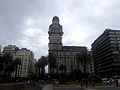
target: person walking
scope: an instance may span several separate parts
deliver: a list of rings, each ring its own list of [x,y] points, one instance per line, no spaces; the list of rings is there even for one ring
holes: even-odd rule
[[[117,87],[119,87],[118,79],[115,79],[116,88]]]
[[[82,89],[83,87],[83,82],[81,80],[80,85]]]
[[[92,87],[94,87],[94,81],[91,82]]]

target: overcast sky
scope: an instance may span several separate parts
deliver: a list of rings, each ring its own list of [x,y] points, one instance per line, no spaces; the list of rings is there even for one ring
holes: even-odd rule
[[[35,55],[35,58],[39,58],[43,55],[47,55],[48,51],[48,28],[52,21],[53,16],[58,16],[60,20],[60,23],[63,27],[64,34],[63,37],[63,45],[68,45],[87,46],[90,50],[92,42],[107,28],[116,29],[120,29],[120,0],[0,0],[0,44],[4,46],[10,44],[14,44],[21,48],[25,47],[33,51]]]

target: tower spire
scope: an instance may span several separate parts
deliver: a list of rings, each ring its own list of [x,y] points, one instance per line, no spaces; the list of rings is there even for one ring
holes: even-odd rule
[[[54,16],[52,20],[52,23],[56,23],[59,24],[59,18],[56,16]]]

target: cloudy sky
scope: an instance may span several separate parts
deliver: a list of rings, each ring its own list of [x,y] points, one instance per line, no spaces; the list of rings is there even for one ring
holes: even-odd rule
[[[31,50],[35,53],[35,58],[39,59],[38,58],[43,55],[47,55],[48,47],[48,28],[51,23],[53,16],[58,16],[60,20],[60,23],[63,27],[64,34],[63,37],[63,45],[72,45],[87,46],[90,50],[92,42],[107,28],[116,29],[120,29],[120,0],[0,0],[0,44],[4,46],[10,44],[14,44],[21,48],[25,47]]]

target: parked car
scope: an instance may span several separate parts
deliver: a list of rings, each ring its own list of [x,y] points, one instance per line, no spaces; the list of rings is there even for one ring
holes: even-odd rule
[[[107,84],[107,85],[111,84],[111,80],[108,78],[102,78],[102,80],[103,84]]]
[[[120,76],[113,76],[114,80],[117,79],[120,86]]]

